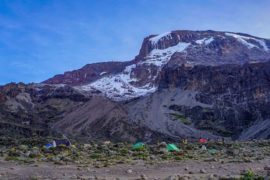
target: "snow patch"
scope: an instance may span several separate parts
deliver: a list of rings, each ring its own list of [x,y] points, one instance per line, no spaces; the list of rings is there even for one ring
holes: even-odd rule
[[[224,33],[228,36],[231,36],[235,38],[240,42],[246,46],[250,49],[253,48],[257,48],[262,49],[256,45],[253,44],[247,41],[248,40],[254,40],[260,44],[262,46],[263,50],[267,51],[270,49],[267,46],[265,41],[261,39],[258,39],[253,37],[245,36],[237,34],[231,33]]]
[[[207,45],[211,43],[213,40],[214,42],[214,38],[212,37],[208,38],[206,38],[200,39],[195,41],[196,43],[202,45],[203,44]]]
[[[196,40],[195,42],[198,44],[203,44],[207,38],[203,38],[203,39]]]
[[[169,47],[165,49],[153,49],[146,58],[146,60],[140,63],[143,64],[152,64],[160,67],[166,64],[170,59],[173,54],[177,52],[183,52],[190,44],[191,43],[180,42],[176,45],[171,47]]]
[[[262,46],[265,51],[268,51],[269,50],[268,46],[267,46],[265,41],[264,40],[254,39],[256,41]]]
[[[166,38],[172,39],[171,32],[167,32],[156,36],[149,39],[151,41],[152,45],[154,45],[155,46],[161,39]]]
[[[99,75],[101,76],[107,73],[108,72],[101,72]]]
[[[206,40],[205,41],[206,46],[207,45],[211,43],[211,42],[215,40],[213,39],[215,38],[211,37]]]
[[[149,83],[141,87],[137,87],[133,85],[132,86],[132,82],[136,82],[137,80],[138,79],[132,77],[132,69],[136,67],[135,63],[134,65],[127,66],[123,72],[119,74],[107,76],[87,85],[76,87],[78,88],[85,91],[89,91],[95,89],[101,91],[106,96],[111,99],[118,101],[126,100],[146,95],[147,94],[155,92],[157,88],[153,84]]]

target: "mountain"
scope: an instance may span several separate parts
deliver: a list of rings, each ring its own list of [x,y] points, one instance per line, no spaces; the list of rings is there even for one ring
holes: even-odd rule
[[[256,37],[241,33],[210,31],[172,31],[158,35],[150,35],[144,39],[139,53],[133,60],[125,62],[109,62],[90,64],[78,70],[67,72],[61,75],[57,75],[39,84],[9,84],[0,88],[0,128],[4,128],[7,134],[13,126],[19,129],[22,135],[30,133],[35,129],[47,133],[59,133],[89,139],[109,139],[134,141],[138,139],[153,141],[160,139],[168,139],[175,140],[183,137],[194,138],[204,137],[213,138],[229,137],[236,139],[270,138],[270,132],[270,40]]]
[[[157,79],[160,73],[165,66],[184,66],[191,67],[200,65],[207,66],[218,66],[228,64],[237,64],[242,65],[246,63],[267,62],[270,58],[270,41],[268,40],[244,34],[223,32],[207,31],[174,31],[158,35],[152,35],[144,39],[139,55],[129,62],[114,62],[94,64],[88,65],[79,70],[68,72],[63,75],[58,75],[44,82],[51,84],[60,84],[77,85],[79,89],[88,91],[93,88],[102,91],[108,98],[115,100],[125,100],[130,99],[154,92],[158,89],[158,84]]]

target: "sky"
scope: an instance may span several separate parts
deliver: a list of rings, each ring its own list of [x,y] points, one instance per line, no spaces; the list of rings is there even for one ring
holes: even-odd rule
[[[247,33],[253,35],[270,39],[270,25],[269,21],[270,13],[270,0],[224,0],[0,0],[0,85],[12,82],[40,82],[60,73],[80,68],[85,65],[96,62],[109,61],[125,61],[130,60],[138,54],[143,38],[151,34],[158,34],[173,30],[213,30],[239,32]]]

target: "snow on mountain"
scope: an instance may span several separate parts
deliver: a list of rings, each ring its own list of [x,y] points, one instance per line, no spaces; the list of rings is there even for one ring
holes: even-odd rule
[[[82,86],[79,88],[86,91],[93,88],[98,90],[104,93],[107,97],[112,99],[116,101],[131,99],[136,97],[143,96],[155,92],[157,88],[153,82],[157,76],[147,77],[153,81],[141,86],[137,86],[133,84],[138,81],[133,74],[133,70],[138,66],[147,65],[152,65],[156,66],[159,72],[165,64],[167,64],[173,54],[177,52],[184,52],[186,48],[192,44],[183,42],[179,42],[177,45],[169,47],[165,49],[158,49],[156,46],[145,58],[145,60],[133,65],[127,66],[123,72],[115,75],[106,76],[94,82],[87,85]],[[159,35],[150,39],[150,40],[154,46],[160,40],[164,38],[171,38],[170,33],[164,33],[166,34]]]
[[[195,41],[196,43],[201,45],[202,44],[204,43],[207,38],[202,38],[204,39],[200,39]]]
[[[104,95],[113,100],[117,101],[126,100],[146,95],[155,92],[158,87],[157,78],[165,65],[169,63],[170,66],[179,66],[184,64],[187,67],[192,67],[196,65],[215,66],[227,64],[243,64],[253,62],[257,62],[268,61],[270,53],[269,48],[270,41],[266,39],[258,38],[248,35],[237,33],[210,31],[172,31],[156,35],[149,36],[144,39],[139,55],[133,60],[126,63],[122,62],[116,63],[102,63],[94,65],[89,65],[81,70],[67,73],[53,78],[45,83],[51,82],[56,83],[70,84],[81,90],[88,91],[99,90]]]
[[[211,43],[213,40],[214,42],[214,38],[212,37],[208,38],[206,38],[200,39],[195,41],[196,43],[202,45],[203,44],[207,45]]]
[[[191,44],[189,43],[181,42],[176,45],[165,49],[153,49],[148,56],[147,56],[145,61],[141,62],[141,64],[153,64],[160,67],[166,64],[170,59],[173,54],[177,52],[182,52]]]
[[[215,38],[211,37],[207,39],[203,42],[207,45],[210,44],[210,43],[215,40],[213,39]]]
[[[270,50],[269,49],[267,46],[265,41],[261,39],[251,37],[247,36],[245,36],[233,33],[224,33],[228,36],[231,36],[235,38],[240,42],[245,45],[249,48],[251,49],[252,48],[257,48],[261,49],[261,47],[266,51]],[[260,48],[257,44],[256,46],[255,44],[250,42],[250,40],[256,41],[261,46]]]
[[[152,93],[156,91],[156,87],[153,84],[149,83],[141,87],[137,87],[133,85],[132,84],[132,83],[137,81],[137,79],[132,77],[132,71],[136,66],[134,63],[133,65],[127,66],[123,72],[116,75],[110,75],[102,78],[90,84],[78,87],[78,88],[82,90],[87,91],[94,89],[96,89],[104,93],[107,97],[112,99],[116,101],[131,99],[136,97],[143,96],[147,94]]]
[[[102,75],[101,76],[107,73],[108,72],[102,72],[98,75]]]
[[[154,45],[155,46],[159,41],[167,38],[170,39],[172,39],[171,32],[165,32],[167,33],[163,33],[159,35],[155,36],[151,38],[150,39],[150,40],[153,46]]]
[[[131,99],[136,97],[143,96],[155,92],[157,88],[153,82],[157,76],[147,77],[153,81],[141,86],[133,85],[139,80],[134,77],[133,70],[138,66],[148,65],[152,65],[156,66],[159,72],[165,64],[167,64],[173,54],[177,52],[184,52],[186,48],[187,48],[192,44],[184,42],[179,42],[177,45],[169,47],[165,49],[159,49],[155,46],[155,47],[145,58],[145,60],[129,66],[127,66],[123,72],[115,75],[109,75],[99,79],[96,81],[86,85],[80,87],[80,89],[87,91],[89,90],[96,89],[104,93],[107,97],[112,99],[116,101]],[[152,38],[150,40],[154,46],[159,40],[166,38],[171,38],[170,33],[166,33],[159,35]]]

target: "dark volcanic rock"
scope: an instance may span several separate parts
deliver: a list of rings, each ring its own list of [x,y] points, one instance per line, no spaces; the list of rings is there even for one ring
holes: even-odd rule
[[[238,135],[245,129],[253,125],[254,122],[266,120],[270,118],[270,62],[265,63],[238,65],[227,65],[214,67],[204,66],[197,66],[193,68],[186,67],[168,68],[164,68],[163,72],[160,75],[160,89],[179,88],[188,91],[193,91],[197,92],[195,99],[199,102],[208,105],[212,107],[205,107],[199,106],[191,107],[183,105],[177,105],[177,100],[169,108],[172,110],[179,112],[192,119],[198,129],[204,129],[214,131],[221,135],[225,135],[229,136],[234,135]]]
[[[82,94],[76,90],[71,87],[67,86],[57,86],[33,84],[26,85],[21,83],[19,84],[12,83],[5,86],[0,86],[0,91],[1,97],[5,100],[0,102],[0,122],[1,132],[7,136],[16,136],[20,135],[25,136],[30,136],[34,134],[47,135],[51,133],[50,126],[52,124],[60,118],[64,112],[69,111],[73,108],[86,101],[91,97],[87,94]]]

